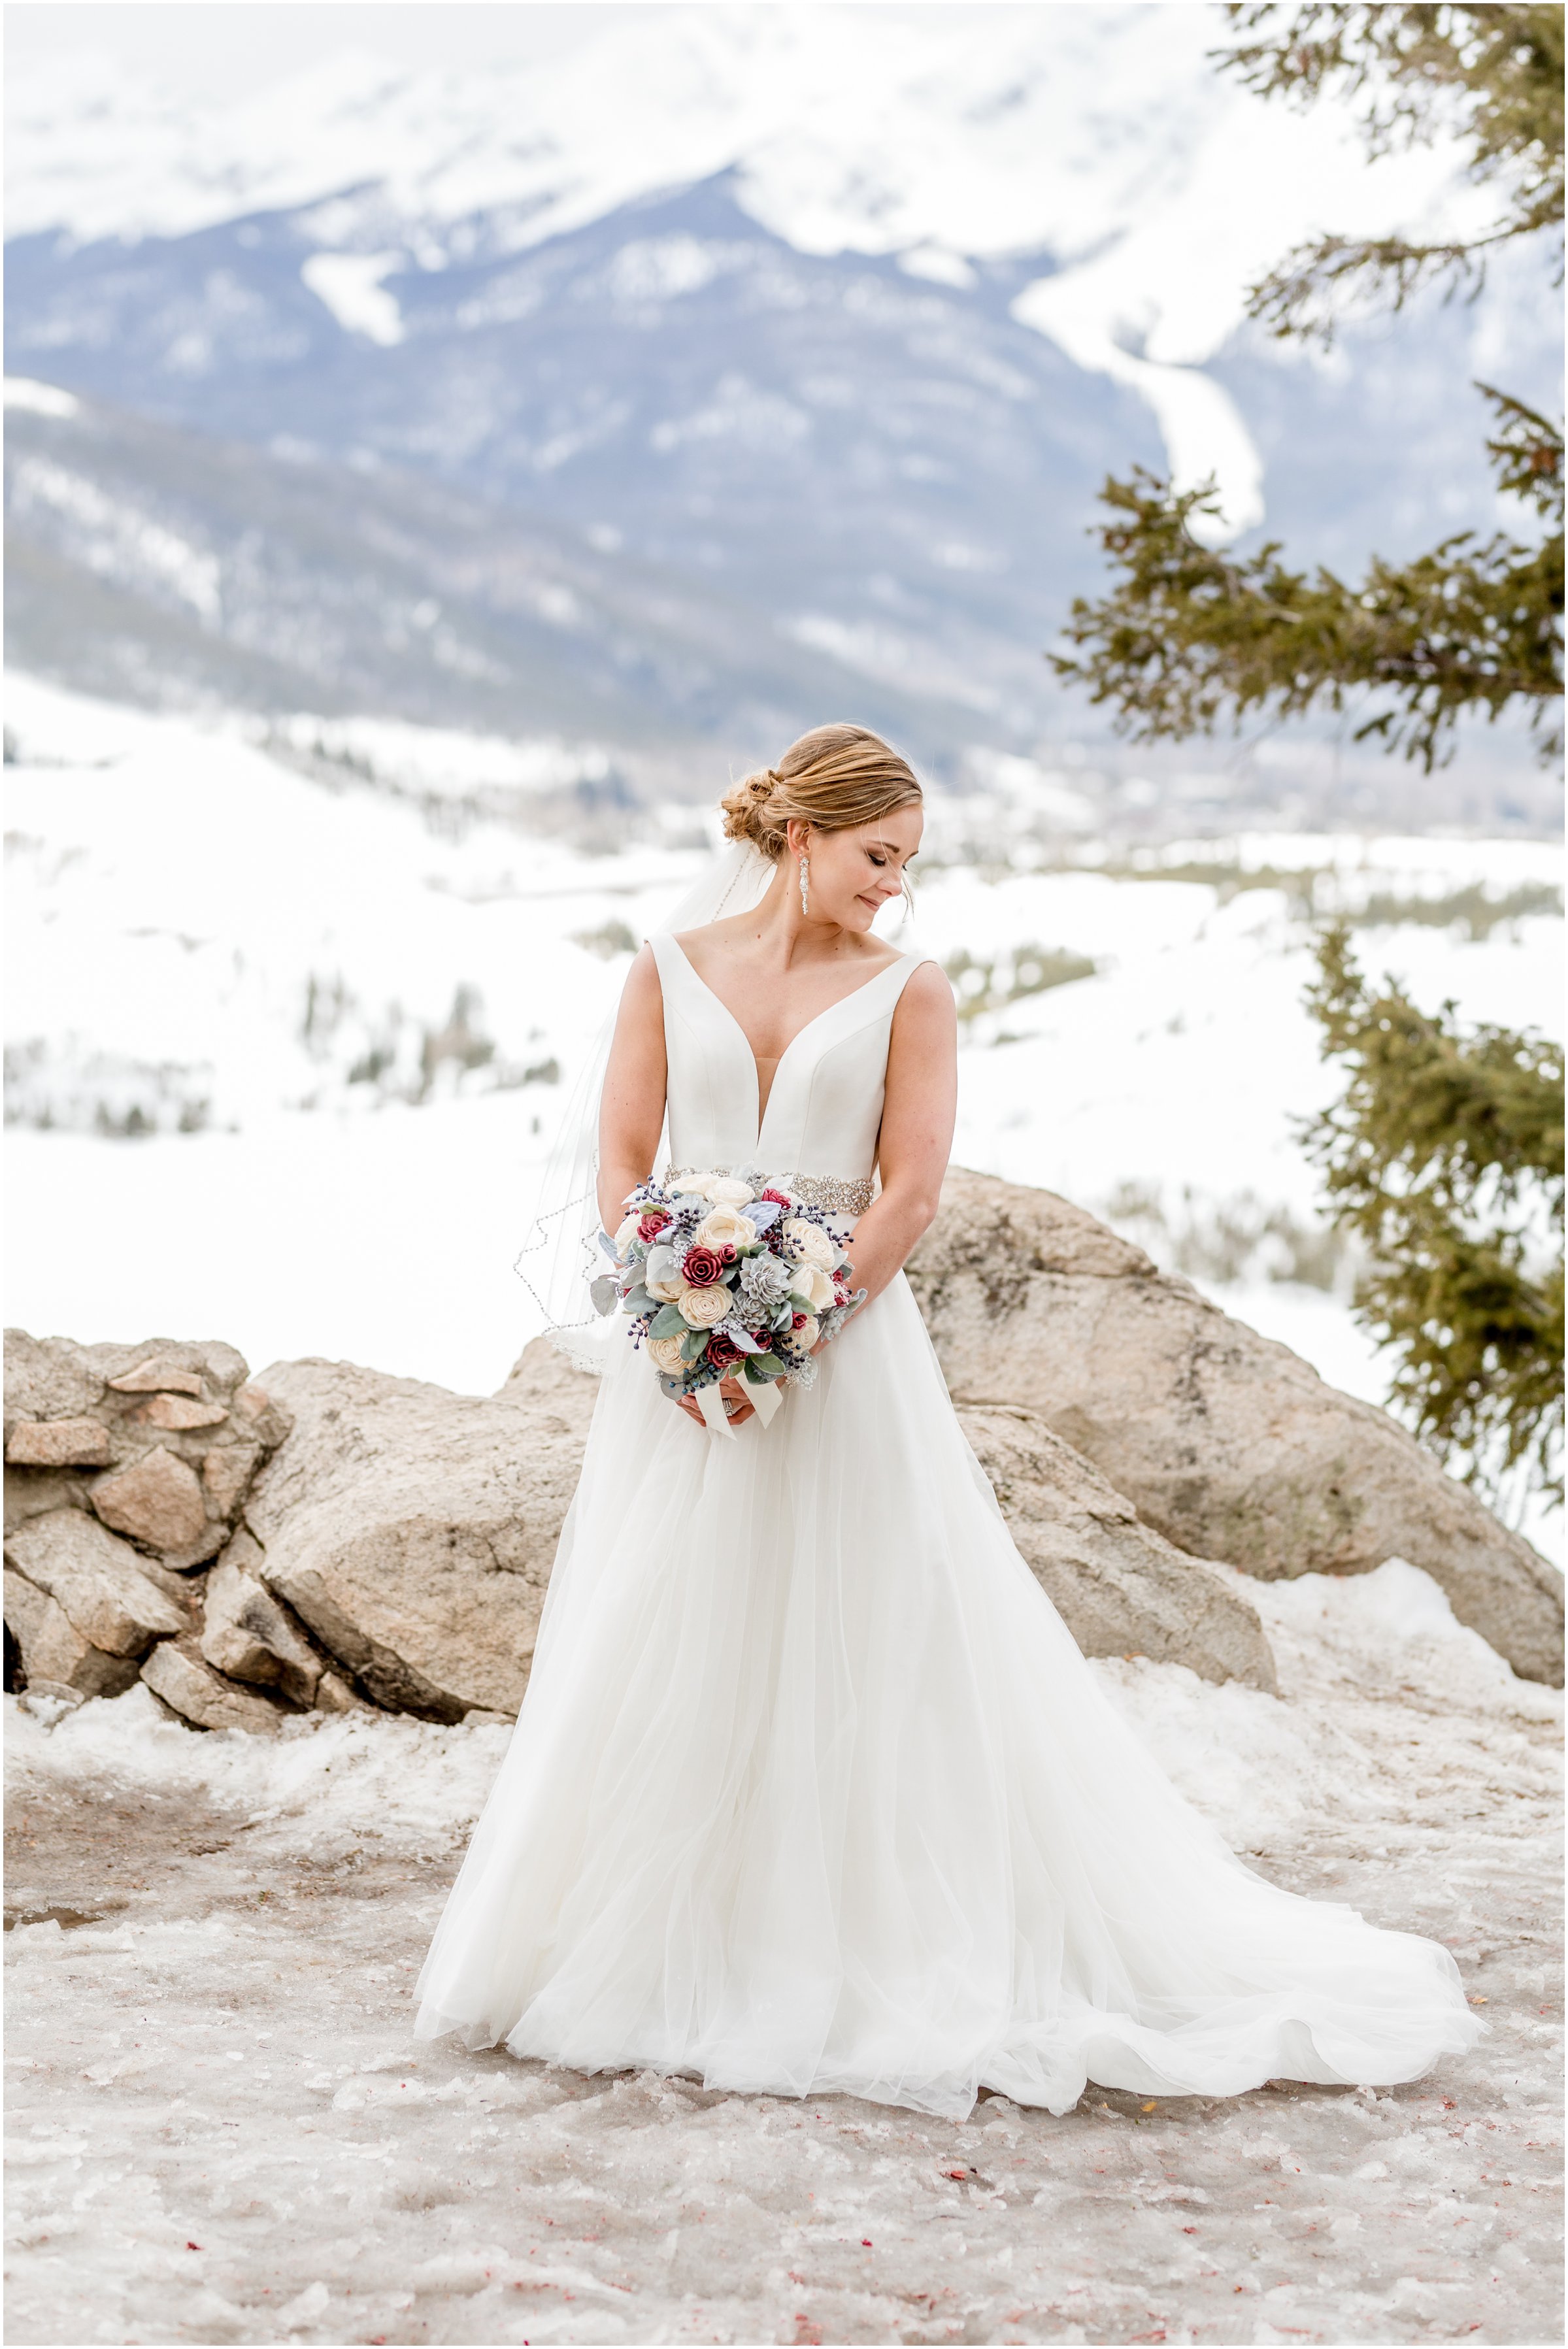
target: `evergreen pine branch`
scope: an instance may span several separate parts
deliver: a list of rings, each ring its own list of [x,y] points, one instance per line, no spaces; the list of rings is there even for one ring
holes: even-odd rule
[[[1476,388],[1495,406],[1499,419],[1493,437],[1485,444],[1493,461],[1499,490],[1532,505],[1562,533],[1563,523],[1563,436],[1561,428],[1517,399],[1488,385],[1478,383]]]
[[[1561,1233],[1563,1196],[1563,1070],[1559,1046],[1490,1024],[1461,1035],[1449,1003],[1436,1016],[1422,1013],[1392,980],[1375,992],[1351,958],[1347,932],[1335,927],[1319,944],[1319,975],[1308,999],[1323,1030],[1323,1055],[1344,1062],[1349,1074],[1342,1100],[1304,1126],[1305,1147],[1323,1171],[1333,1222],[1361,1238],[1372,1262],[1355,1294],[1358,1318],[1398,1360],[1391,1392],[1441,1456],[1462,1459],[1475,1481],[1528,1460],[1538,1483],[1557,1493],[1563,1413],[1563,1257],[1545,1261],[1549,1226]]]
[[[1254,710],[1289,718],[1324,708],[1338,712],[1358,688],[1383,701],[1355,730],[1356,740],[1376,738],[1430,768],[1449,754],[1460,710],[1482,707],[1490,719],[1522,700],[1545,730],[1542,756],[1553,756],[1558,737],[1543,714],[1562,691],[1563,537],[1529,548],[1499,533],[1482,543],[1462,532],[1404,565],[1374,558],[1361,586],[1352,587],[1321,566],[1312,575],[1287,568],[1275,540],[1244,558],[1199,543],[1189,525],[1194,513],[1218,513],[1213,484],[1180,493],[1138,467],[1130,481],[1107,481],[1101,494],[1111,517],[1098,528],[1104,552],[1123,575],[1101,602],[1075,598],[1064,633],[1074,651],[1049,656],[1058,674],[1114,710],[1117,730],[1142,740],[1211,733],[1225,714],[1237,725]],[[1499,444],[1503,472],[1529,464],[1518,432]]]
[[[1498,220],[1483,235],[1421,243],[1396,236],[1359,240],[1332,234],[1295,250],[1249,294],[1249,313],[1276,334],[1333,341],[1336,322],[1334,298],[1360,282],[1367,297],[1399,311],[1418,288],[1437,281],[1479,292],[1490,254],[1502,243],[1561,225],[1563,216],[1563,9],[1557,5],[1331,5],[1329,0],[1293,8],[1233,0],[1227,12],[1241,38],[1212,55],[1256,95],[1306,105],[1331,89],[1362,105],[1362,127],[1372,156],[1449,133],[1467,150],[1469,177],[1496,188],[1502,202]]]

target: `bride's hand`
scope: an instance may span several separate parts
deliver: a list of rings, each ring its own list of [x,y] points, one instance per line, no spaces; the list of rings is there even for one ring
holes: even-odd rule
[[[721,1383],[720,1392],[726,1403],[733,1402],[740,1407],[727,1413],[731,1426],[740,1426],[755,1414],[754,1406],[747,1400],[740,1381],[733,1377],[725,1377]],[[678,1408],[695,1423],[705,1429],[707,1424],[694,1396],[678,1398]]]

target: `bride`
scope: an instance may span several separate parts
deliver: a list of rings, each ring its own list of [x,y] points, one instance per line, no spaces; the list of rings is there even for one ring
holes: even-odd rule
[[[947,979],[927,956],[897,952],[872,930],[920,844],[921,788],[907,762],[862,728],[822,726],[724,800],[730,851],[691,926],[649,938],[629,973],[599,1092],[594,1230],[621,1226],[628,1193],[663,1168],[741,1176],[833,1213],[866,1302],[780,1389],[724,1381],[724,1414],[670,1396],[618,1316],[588,1333],[587,1296],[553,1335],[604,1371],[576,1494],[561,1535],[526,1702],[422,1971],[418,2029],[589,2072],[643,2066],[699,2075],[711,2087],[803,2096],[836,2091],[961,2118],[982,2085],[1061,2114],[1094,2082],[1142,2093],[1235,2095],[1273,2077],[1358,2084],[1406,2082],[1477,2037],[1454,1961],[1439,1945],[1275,1889],[1247,1868],[1174,1790],[1108,1699],[1015,1547],[954,1413],[902,1266],[936,1211],[955,1118],[955,1015]]]

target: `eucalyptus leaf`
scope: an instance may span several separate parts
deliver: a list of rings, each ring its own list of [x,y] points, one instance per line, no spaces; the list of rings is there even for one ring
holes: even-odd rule
[[[745,1376],[753,1382],[763,1383],[784,1375],[786,1366],[774,1352],[770,1351],[747,1357],[743,1365]]]
[[[679,1306],[673,1303],[665,1303],[657,1313],[650,1328],[649,1335],[654,1338],[682,1336],[687,1333],[688,1326]]]
[[[618,1299],[618,1283],[614,1275],[605,1274],[595,1278],[589,1285],[590,1297],[596,1310],[602,1315],[613,1313]]]

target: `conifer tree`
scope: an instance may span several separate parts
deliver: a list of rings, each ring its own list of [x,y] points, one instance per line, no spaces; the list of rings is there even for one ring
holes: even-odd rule
[[[1534,543],[1459,532],[1404,564],[1374,559],[1361,583],[1290,568],[1276,541],[1242,558],[1193,537],[1193,514],[1220,515],[1213,484],[1180,492],[1137,467],[1128,481],[1106,481],[1099,537],[1120,578],[1102,600],[1075,599],[1064,632],[1075,651],[1051,656],[1057,672],[1113,710],[1119,730],[1143,740],[1212,732],[1220,719],[1342,710],[1353,696],[1370,703],[1355,739],[1376,738],[1430,767],[1448,751],[1461,711],[1527,710],[1543,759],[1559,754],[1563,587],[1563,431],[1506,390],[1477,385],[1493,412],[1489,449],[1499,487],[1521,496],[1542,523]],[[1420,285],[1479,284],[1494,250],[1519,238],[1550,239],[1558,279],[1563,200],[1563,12],[1560,5],[1233,5],[1228,13],[1247,36],[1219,58],[1261,95],[1304,102],[1335,86],[1367,99],[1364,122],[1373,151],[1453,128],[1469,145],[1471,175],[1497,188],[1501,206],[1494,226],[1471,239],[1428,243],[1327,235],[1293,254],[1249,295],[1249,314],[1278,336],[1333,340],[1347,296],[1403,307]]]
[[[1277,541],[1242,557],[1194,536],[1193,516],[1220,517],[1213,484],[1180,492],[1145,471],[1105,485],[1102,545],[1120,576],[1100,601],[1075,600],[1054,666],[1140,740],[1211,732],[1220,720],[1362,708],[1355,735],[1431,766],[1450,752],[1461,713],[1525,712],[1543,760],[1560,754],[1563,554],[1563,429],[1503,389],[1476,386],[1492,410],[1489,452],[1499,486],[1521,499],[1540,525],[1531,540],[1460,532],[1403,564],[1374,558],[1360,583],[1290,567]],[[1338,930],[1322,939],[1313,1002],[1325,1051],[1348,1070],[1344,1098],[1306,1131],[1335,1223],[1358,1234],[1370,1254],[1357,1310],[1398,1361],[1392,1390],[1438,1454],[1486,1485],[1521,1464],[1554,1491],[1563,1419],[1563,1062],[1558,1047],[1490,1025],[1461,1032],[1451,1005],[1424,1015],[1393,980],[1369,987]],[[1327,234],[1288,255],[1249,295],[1249,314],[1276,336],[1332,340],[1348,304],[1403,308],[1420,287],[1479,288],[1492,254],[1521,238],[1546,242],[1560,285],[1563,183],[1563,11],[1560,5],[1231,5],[1235,40],[1216,60],[1260,97],[1303,104],[1332,89],[1357,99],[1370,151],[1457,133],[1474,177],[1499,199],[1493,225],[1471,238],[1425,242]]]
[[[1419,1433],[1473,1479],[1493,1486],[1521,1463],[1536,1486],[1561,1496],[1564,1278],[1560,1239],[1563,1196],[1563,1065],[1561,1049],[1537,1036],[1488,1024],[1462,1033],[1448,1003],[1435,1015],[1422,1012],[1395,982],[1371,987],[1351,957],[1346,930],[1334,926],[1319,943],[1319,977],[1309,998],[1323,1029],[1323,1051],[1349,1071],[1344,1098],[1306,1126],[1306,1148],[1322,1169],[1334,1221],[1365,1243],[1370,1265],[1356,1294],[1361,1318],[1399,1361],[1391,1386]]]

